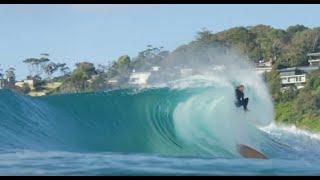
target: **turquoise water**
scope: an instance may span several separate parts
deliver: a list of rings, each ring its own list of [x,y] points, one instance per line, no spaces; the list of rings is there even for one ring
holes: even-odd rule
[[[318,175],[320,171],[320,138],[317,134],[313,134],[290,127],[278,127],[272,124],[273,117],[272,104],[267,92],[260,90],[253,84],[248,84],[246,92],[250,99],[250,113],[245,113],[240,109],[236,109],[233,104],[233,88],[228,85],[212,85],[188,86],[183,88],[163,87],[135,90],[117,90],[105,92],[71,94],[32,98],[23,96],[7,90],[0,90],[0,175]],[[266,160],[246,159],[241,157],[235,148],[238,143],[248,145],[264,153],[270,159]]]

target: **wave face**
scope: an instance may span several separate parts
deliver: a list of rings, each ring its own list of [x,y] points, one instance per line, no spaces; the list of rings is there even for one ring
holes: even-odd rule
[[[62,150],[84,152],[98,152],[102,151],[128,153],[150,153],[172,155],[181,155],[217,157],[235,157],[239,156],[235,149],[237,143],[247,144],[259,149],[258,139],[261,132],[251,124],[260,125],[268,125],[272,119],[272,106],[266,107],[265,99],[258,96],[253,88],[248,87],[247,94],[250,98],[251,112],[246,114],[242,109],[235,108],[233,103],[234,89],[228,85],[212,84],[208,86],[180,88],[165,87],[140,90],[118,90],[107,92],[72,94],[34,98],[22,96],[10,91],[0,91],[0,132],[1,148],[48,150]],[[204,82],[197,78],[197,84]],[[191,82],[195,82],[194,78]]]
[[[0,174],[26,175],[35,174],[57,175],[61,174],[108,175],[157,174],[170,175],[231,175],[256,175],[275,174],[279,175],[296,174],[304,174],[308,175],[317,174],[320,168],[320,152],[316,147],[320,145],[320,135],[309,133],[290,127],[278,127],[273,124],[273,107],[266,87],[262,86],[259,79],[252,79],[245,82],[246,88],[246,95],[250,98],[249,107],[250,111],[246,113],[241,109],[234,106],[234,87],[239,81],[235,77],[232,82],[215,75],[209,79],[204,76],[195,76],[189,78],[171,82],[164,86],[135,90],[131,89],[92,93],[67,94],[42,97],[28,97],[6,90],[0,90],[0,160]],[[264,153],[270,159],[265,161],[250,160],[242,158],[236,150],[236,143],[248,145]]]

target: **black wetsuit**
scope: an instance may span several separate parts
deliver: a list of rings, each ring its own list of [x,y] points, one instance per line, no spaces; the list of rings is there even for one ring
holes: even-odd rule
[[[235,91],[236,96],[236,100],[235,104],[238,108],[239,107],[243,106],[244,110],[247,110],[247,106],[248,104],[249,98],[244,98],[244,93],[242,92],[237,88]]]

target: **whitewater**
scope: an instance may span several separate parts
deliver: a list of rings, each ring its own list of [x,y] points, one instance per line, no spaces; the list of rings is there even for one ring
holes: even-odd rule
[[[300,130],[294,127],[278,126],[273,122],[274,116],[272,101],[267,88],[261,77],[241,70],[218,73],[192,76],[184,79],[175,80],[161,85],[137,89],[123,89],[90,93],[65,94],[40,97],[29,97],[7,90],[0,90],[0,175],[7,175],[318,175],[320,171],[320,135]],[[250,111],[246,113],[240,108],[234,107],[234,87],[240,83],[246,84],[246,96],[250,98],[249,107]],[[255,148],[267,156],[269,160],[247,159],[242,157],[238,152],[235,146],[240,143]]]

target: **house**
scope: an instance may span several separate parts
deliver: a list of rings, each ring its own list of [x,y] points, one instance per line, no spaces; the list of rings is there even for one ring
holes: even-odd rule
[[[15,76],[10,76],[6,78],[6,82],[7,86],[11,87],[12,86],[16,83]]]
[[[272,69],[272,67],[256,67],[255,70],[256,73],[261,74],[268,72],[270,72]]]
[[[19,81],[15,83],[15,86],[22,88],[24,85],[25,84],[27,84],[31,90],[34,90],[35,89],[34,84],[34,80],[32,79],[28,79],[20,81]]]
[[[308,74],[309,73],[313,72],[311,71],[319,70],[320,68],[320,66],[301,66],[297,67],[297,69]]]
[[[160,67],[158,66],[152,66],[151,69],[151,71],[156,72],[160,70]]]
[[[319,70],[320,68],[320,66],[311,65],[309,66],[300,66],[291,68],[287,68],[278,70],[281,79],[281,83],[283,87],[282,90],[288,89],[288,86],[293,85],[295,85],[299,90],[299,88],[303,88],[305,83],[306,83],[306,76],[307,74],[313,72],[311,71]]]
[[[312,66],[320,66],[320,53],[310,53],[306,55],[310,58],[308,61],[311,67]]]
[[[287,68],[278,70],[278,71],[280,75],[281,83],[283,87],[284,88],[285,88],[291,85],[295,85],[298,89],[303,88],[305,83],[306,83],[306,73],[298,68],[296,67],[292,68]]]
[[[187,77],[192,75],[193,73],[193,69],[189,68],[182,68],[184,69],[180,69],[180,73],[181,77]]]
[[[98,77],[98,75],[92,75],[90,79],[86,81],[89,83],[93,83]]]
[[[135,69],[131,74],[129,78],[129,84],[134,85],[146,85],[149,78],[151,74],[151,72],[135,72]]]
[[[256,66],[255,70],[258,74],[262,74],[268,72],[270,72],[272,69],[273,61],[271,58],[270,60],[266,62],[262,60],[258,62],[258,64]]]
[[[261,61],[259,61],[257,66],[260,67],[271,67],[273,65],[274,61],[273,62],[272,58],[270,58],[269,61],[259,60]]]
[[[118,83],[118,79],[117,78],[113,78],[109,80],[108,79],[108,84],[113,85],[119,84]]]
[[[43,86],[45,89],[46,89],[51,91],[56,89],[60,87],[62,84],[62,82],[49,82],[47,83]]]

